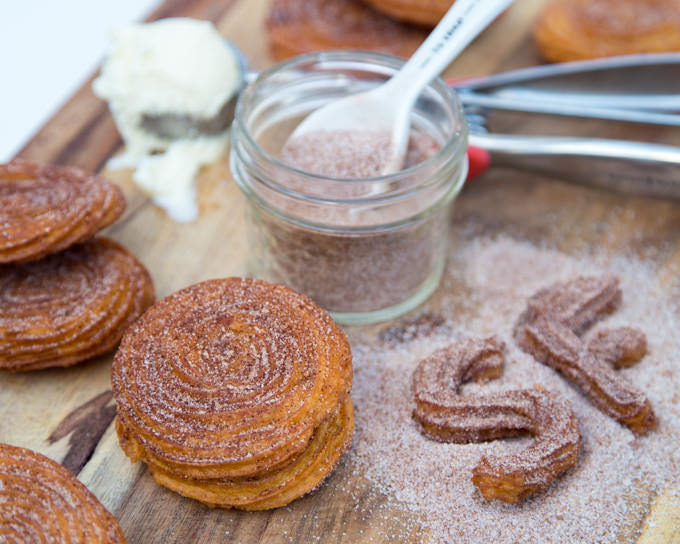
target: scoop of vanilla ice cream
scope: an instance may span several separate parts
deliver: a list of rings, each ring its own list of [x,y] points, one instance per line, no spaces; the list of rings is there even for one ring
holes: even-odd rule
[[[100,75],[93,83],[94,92],[108,102],[130,154],[139,155],[167,148],[170,142],[143,129],[140,123],[144,114],[183,114],[198,118],[214,117],[240,86],[241,78],[238,60],[232,49],[210,22],[186,18],[169,18],[146,24],[133,24],[117,27],[113,32],[111,45]]]
[[[213,118],[241,87],[242,75],[238,59],[233,49],[209,22],[186,18],[169,18],[150,23],[125,25],[114,29],[111,44],[100,75],[93,83],[94,93],[107,101],[126,146],[125,154],[110,160],[110,168],[136,167],[133,180],[177,221],[191,221],[197,216],[195,176],[202,165],[216,161],[226,151],[227,133],[172,139],[164,138],[144,128],[142,122],[145,115],[178,115],[201,119]]]

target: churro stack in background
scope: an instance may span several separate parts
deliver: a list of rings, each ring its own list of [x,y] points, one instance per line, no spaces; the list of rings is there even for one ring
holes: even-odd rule
[[[550,0],[537,20],[534,35],[539,52],[544,59],[553,62],[562,62],[623,55],[680,51],[680,4],[674,0]]]
[[[118,416],[116,426],[122,450],[134,461],[144,460],[157,483],[214,507],[261,510],[283,506],[319,486],[335,467],[352,442],[353,412],[349,393],[352,383],[352,356],[348,340],[326,311],[304,296],[287,287],[242,277],[204,281],[179,291],[155,304],[127,332],[113,362],[112,381]]]
[[[315,51],[335,49],[358,49],[409,57],[453,4],[452,0],[271,0],[266,24],[272,56],[277,60]],[[535,23],[534,34],[537,51],[541,58],[549,62],[562,62],[630,54],[680,51],[680,4],[673,0],[547,0]]]

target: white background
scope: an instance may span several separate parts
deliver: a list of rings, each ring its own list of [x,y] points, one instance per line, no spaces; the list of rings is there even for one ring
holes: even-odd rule
[[[73,94],[100,63],[109,40],[110,29],[113,25],[140,20],[158,4],[161,0],[21,0],[15,1],[5,0],[0,3],[5,8],[0,19],[0,163],[10,159],[69,97]]]

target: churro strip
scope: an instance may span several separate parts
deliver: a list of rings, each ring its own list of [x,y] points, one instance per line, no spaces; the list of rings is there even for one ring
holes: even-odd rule
[[[472,380],[480,381],[498,378],[504,366],[503,345],[494,339],[482,340],[469,339],[437,351],[420,363],[414,374],[413,382],[416,404],[413,417],[420,422],[425,435],[436,440],[460,443],[499,439],[528,433],[536,437],[531,446],[516,455],[483,457],[473,471],[472,481],[486,498],[515,503],[544,489],[562,473],[576,465],[580,450],[581,436],[576,419],[568,402],[541,388],[514,390],[484,395],[459,395],[458,390],[464,382]]]
[[[551,319],[565,325],[575,334],[580,336],[596,322],[611,314],[620,307],[622,300],[622,293],[619,287],[619,280],[612,277],[605,276],[601,277],[581,277],[540,290],[528,300],[527,307],[520,317],[515,329],[516,337],[521,338],[521,327],[543,316],[549,315]]]
[[[522,349],[533,356],[540,362],[557,370],[579,387],[600,410],[631,428],[636,434],[643,434],[648,430],[656,427],[656,419],[647,396],[616,372],[615,368],[631,365],[640,360],[646,351],[646,339],[641,332],[629,328],[601,331],[589,344],[578,336],[598,320],[610,313],[620,305],[621,293],[616,278],[580,278],[542,290],[531,298],[515,329],[515,336]]]
[[[317,488],[325,477],[331,472],[349,447],[353,431],[353,416],[351,400],[347,397],[336,413],[332,415],[316,429],[306,448],[291,462],[261,475],[233,478],[199,480],[180,477],[149,466],[154,479],[159,483],[185,496],[193,498],[214,507],[235,507],[245,510],[260,510],[274,508],[288,504],[293,500]]]

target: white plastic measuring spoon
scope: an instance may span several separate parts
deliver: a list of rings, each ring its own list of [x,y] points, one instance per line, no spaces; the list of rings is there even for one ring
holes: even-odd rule
[[[381,168],[382,175],[396,172],[402,169],[410,135],[410,114],[413,106],[422,89],[444,70],[453,59],[492,21],[515,0],[456,0],[444,17],[400,71],[388,81],[371,91],[355,94],[329,104],[313,112],[295,129],[289,140],[314,132],[347,131],[373,132],[392,135],[389,158]],[[367,148],[367,154],[373,152]]]

